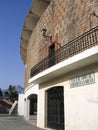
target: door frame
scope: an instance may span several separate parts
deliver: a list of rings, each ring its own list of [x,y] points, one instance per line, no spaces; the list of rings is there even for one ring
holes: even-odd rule
[[[65,111],[64,107],[65,109],[64,104],[64,86],[54,86],[56,87],[52,87],[46,90],[45,97],[46,101],[45,102],[46,106],[45,113],[45,118],[46,116],[45,121],[45,126],[48,128],[52,129],[56,129],[57,128],[48,127],[48,123],[47,125],[48,121],[48,90],[57,89],[58,88],[62,88],[63,92],[62,95],[63,93],[63,119],[64,117],[63,124],[63,128],[61,129],[62,128],[58,128],[58,130],[64,130],[65,126],[65,116],[64,112],[65,114],[64,109]],[[60,118],[60,117],[59,116],[59,118]]]

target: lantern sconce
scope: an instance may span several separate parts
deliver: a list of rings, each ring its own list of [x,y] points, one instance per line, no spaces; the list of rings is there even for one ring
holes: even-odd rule
[[[47,29],[44,29],[44,27],[41,31],[43,35],[46,39],[48,41],[49,39],[51,43],[52,41],[52,36],[50,36],[46,35]]]
[[[43,35],[46,39],[48,41],[49,39],[52,44],[52,36],[46,35],[47,29],[44,29],[44,27],[41,31]],[[59,45],[60,48],[61,46],[61,44],[59,43],[55,43]]]

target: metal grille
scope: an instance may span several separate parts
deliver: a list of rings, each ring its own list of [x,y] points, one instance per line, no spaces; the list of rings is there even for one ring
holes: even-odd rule
[[[63,91],[63,87],[54,87],[56,88],[52,88],[47,91],[47,127],[58,130],[64,130],[64,98]]]
[[[93,28],[90,30],[84,33],[78,37],[67,43],[56,51],[55,52],[54,56],[49,57],[49,56],[44,58],[44,59],[34,66],[33,67],[31,70],[31,77],[32,77],[46,69],[58,63],[60,63],[60,62],[73,56],[79,54],[79,53],[84,51],[97,45],[98,45],[98,26],[94,27],[96,28]]]

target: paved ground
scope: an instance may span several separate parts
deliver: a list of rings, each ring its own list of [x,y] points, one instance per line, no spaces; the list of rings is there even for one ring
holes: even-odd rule
[[[0,130],[43,130],[41,129],[26,122],[22,117],[18,116],[10,116],[2,114],[2,116],[0,113]]]

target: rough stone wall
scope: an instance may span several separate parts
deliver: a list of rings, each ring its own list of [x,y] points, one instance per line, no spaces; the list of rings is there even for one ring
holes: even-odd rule
[[[25,87],[29,86],[28,85],[28,81],[30,77],[30,72],[32,67],[39,62],[45,57],[48,56],[48,48],[51,43],[48,40],[47,42],[43,36],[42,37],[41,29],[46,28],[47,30],[47,35],[52,35],[52,42],[57,42],[61,44],[63,47],[63,45],[77,37],[86,31],[88,31],[90,28],[90,12],[91,14],[94,10],[98,15],[98,0],[52,0],[51,2],[45,11],[40,18],[37,24],[34,29],[28,44],[27,53],[27,58],[26,63],[27,63],[26,67],[25,80]],[[91,26],[93,27],[97,25],[98,25],[98,18],[97,18],[93,16],[91,18]],[[56,47],[59,48],[59,46]]]

